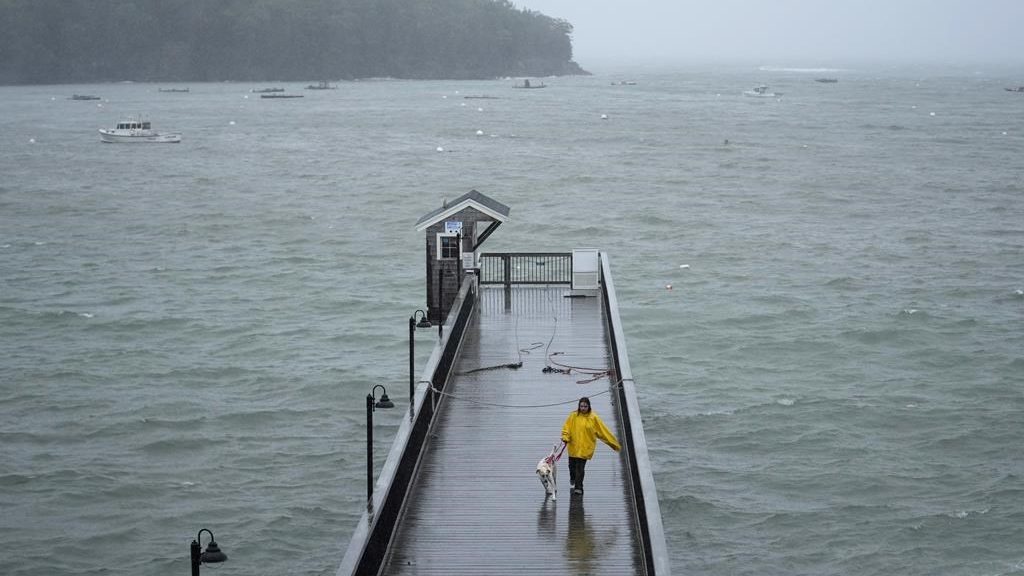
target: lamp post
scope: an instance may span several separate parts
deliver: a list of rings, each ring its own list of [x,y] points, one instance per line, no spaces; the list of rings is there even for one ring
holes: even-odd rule
[[[204,528],[198,532],[196,538],[192,541],[190,546],[191,564],[191,572],[192,576],[199,576],[200,572],[200,564],[207,563],[207,564],[225,562],[228,557],[219,548],[211,531]],[[210,540],[205,550],[201,550],[200,540],[202,532],[206,532],[210,535]]]
[[[415,368],[414,355],[415,354],[414,335],[416,328],[431,328],[432,325],[428,319],[426,313],[422,310],[416,310],[409,320],[409,393],[410,411],[413,407],[415,387],[415,379],[414,372]],[[419,321],[416,320],[419,315]]]
[[[394,408],[394,403],[388,398],[384,385],[375,385],[366,398],[367,422],[367,492],[368,496],[367,501],[368,506],[372,505],[373,485],[373,413],[376,408]],[[379,386],[382,390],[382,395],[379,401],[374,396],[375,391]]]

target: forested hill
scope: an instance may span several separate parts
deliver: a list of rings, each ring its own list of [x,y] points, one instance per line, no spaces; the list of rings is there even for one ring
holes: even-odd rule
[[[455,79],[586,74],[572,59],[571,23],[532,11],[519,9],[506,0],[0,0],[0,84],[78,83],[112,81],[300,81],[387,77],[417,79]]]

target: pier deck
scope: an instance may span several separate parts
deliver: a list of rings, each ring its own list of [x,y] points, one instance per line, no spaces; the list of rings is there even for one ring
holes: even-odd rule
[[[479,302],[440,407],[380,574],[394,575],[527,574],[645,574],[644,555],[630,483],[628,459],[601,443],[586,469],[585,495],[572,495],[568,480],[568,455],[558,463],[558,501],[546,499],[534,468],[558,440],[562,424],[581,396],[590,396],[593,409],[622,443],[623,431],[611,391],[614,376],[593,378],[589,373],[543,373],[548,357],[559,364],[606,371],[612,364],[601,297],[567,298],[568,286],[485,286],[480,289]],[[522,361],[521,368],[490,368]]]

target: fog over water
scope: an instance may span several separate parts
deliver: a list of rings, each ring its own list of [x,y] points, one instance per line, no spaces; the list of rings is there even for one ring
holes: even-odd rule
[[[831,65],[861,61],[882,61],[968,64],[981,62],[1020,63],[1024,60],[1024,37],[1019,28],[1024,19],[1024,2],[1013,0],[881,0],[851,1],[782,0],[769,2],[750,2],[746,0],[694,1],[664,0],[638,0],[630,3],[617,0],[517,0],[516,5],[569,21],[574,27],[574,57],[584,68],[614,64],[661,63],[725,60],[755,60],[764,64],[792,65],[797,63]]]

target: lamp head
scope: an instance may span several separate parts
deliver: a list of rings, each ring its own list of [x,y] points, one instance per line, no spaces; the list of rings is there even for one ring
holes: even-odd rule
[[[420,319],[416,324],[416,328],[431,328],[432,326],[431,322],[428,320],[427,315],[423,310],[417,310],[412,317],[416,318],[419,315]]]
[[[207,546],[205,551],[202,554],[200,559],[202,563],[219,563],[227,560],[227,556],[219,548],[219,547],[215,541],[211,539]]]
[[[390,399],[386,393],[387,392],[383,392],[380,400],[376,402],[375,407],[378,408],[394,408],[394,403]]]

